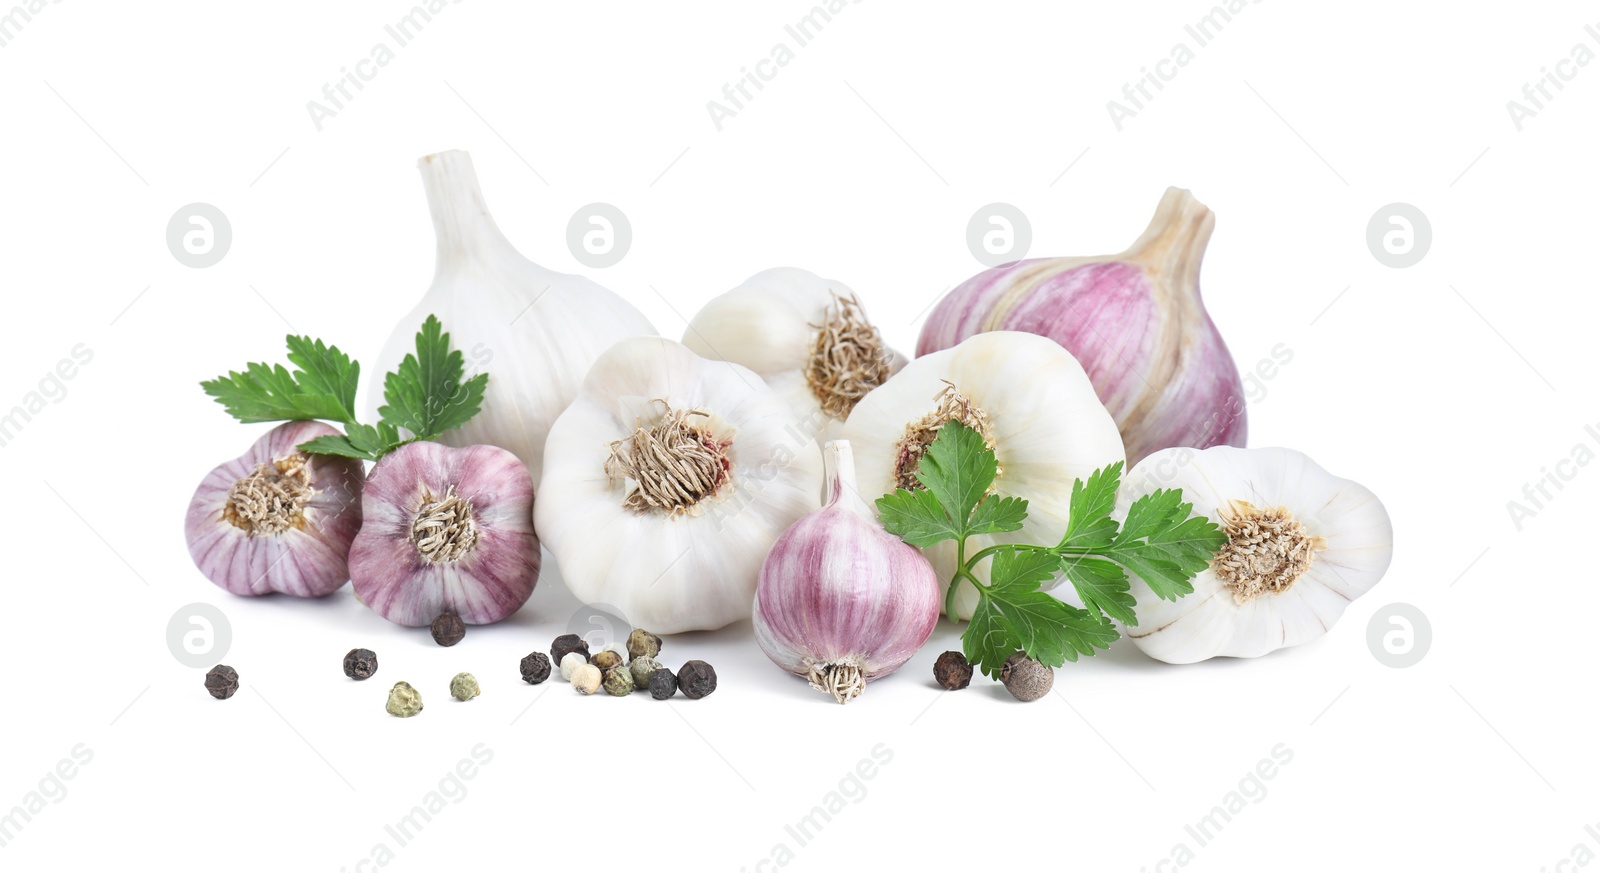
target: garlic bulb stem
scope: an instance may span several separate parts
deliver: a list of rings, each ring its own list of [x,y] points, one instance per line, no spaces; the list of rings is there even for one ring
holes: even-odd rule
[[[1204,253],[1215,226],[1215,214],[1185,189],[1171,187],[1166,191],[1146,229],[1120,258],[1135,263],[1157,274],[1166,276],[1173,281],[1155,284],[1151,291],[1171,299],[1181,297],[1193,299],[1198,303],[1198,278]]]
[[[470,270],[491,253],[514,248],[499,229],[489,212],[469,154],[459,149],[421,157],[418,164],[435,233],[437,254],[435,280],[455,277],[465,270]]]

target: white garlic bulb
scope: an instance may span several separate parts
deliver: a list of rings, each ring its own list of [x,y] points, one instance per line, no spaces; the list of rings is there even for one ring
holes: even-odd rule
[[[735,362],[756,372],[814,427],[820,438],[832,437],[858,401],[905,365],[905,357],[886,346],[850,287],[802,269],[783,266],[762,271],[704,305],[687,326],[682,343],[701,357]]]
[[[994,450],[1001,470],[994,486],[997,494],[1028,499],[1028,519],[1017,532],[969,537],[967,554],[997,542],[1057,543],[1066,530],[1073,481],[1126,458],[1117,426],[1098,398],[1082,367],[1060,344],[1029,333],[998,331],[978,334],[951,348],[919,357],[857,404],[842,430],[855,452],[862,495],[870,500],[899,488],[921,488],[914,475],[923,452],[944,422],[958,420],[982,434]],[[924,550],[946,586],[957,568],[955,543],[947,541]],[[970,619],[979,598],[970,583],[962,582],[955,599],[956,617]],[[978,569],[979,580],[987,582],[988,564]]]
[[[1218,656],[1255,657],[1317,639],[1333,626],[1350,602],[1372,588],[1386,572],[1392,553],[1392,528],[1388,514],[1376,496],[1358,483],[1331,475],[1302,453],[1282,448],[1244,449],[1224,446],[1206,449],[1174,448],[1153,453],[1128,473],[1118,500],[1117,517],[1122,521],[1133,501],[1158,489],[1180,488],[1196,514],[1212,519],[1230,539],[1193,581],[1194,592],[1175,601],[1161,600],[1137,575],[1131,579],[1139,625],[1126,631],[1144,653],[1168,663],[1190,663]]]
[[[417,329],[430,313],[450,326],[454,347],[463,351],[468,369],[492,372],[481,412],[463,426],[444,434],[439,441],[456,448],[485,443],[509,450],[523,462],[538,482],[546,435],[553,421],[575,396],[585,374],[600,353],[622,338],[657,333],[643,315],[625,300],[587,278],[551,271],[529,261],[504,237],[489,214],[468,152],[449,151],[421,158],[419,165],[437,238],[437,265],[432,285],[415,308],[399,322],[372,372],[391,372],[414,347]],[[368,391],[368,411],[372,421],[383,402],[384,381],[373,378]]]
[[[794,412],[754,373],[733,363],[704,360],[679,343],[660,338],[633,338],[619,343],[599,357],[578,395],[550,430],[534,514],[540,538],[558,562],[561,578],[582,602],[611,605],[631,623],[662,633],[715,629],[749,617],[761,564],[785,528],[821,504],[821,452]]]

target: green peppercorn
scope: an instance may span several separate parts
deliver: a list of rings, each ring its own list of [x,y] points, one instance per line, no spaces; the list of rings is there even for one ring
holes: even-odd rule
[[[660,637],[643,629],[635,628],[631,632],[627,640],[626,645],[630,658],[654,658],[660,653],[662,642]]]
[[[603,671],[607,671],[624,663],[621,655],[613,650],[608,649],[595,653],[590,658],[590,663]]]
[[[632,676],[636,689],[643,690],[648,686],[651,675],[657,670],[662,669],[663,665],[652,657],[639,657],[630,661],[627,666]]]
[[[474,675],[466,671],[458,674],[451,681],[450,686],[451,696],[460,701],[466,701],[480,695],[480,686]]]
[[[406,682],[400,681],[393,686],[387,700],[386,711],[390,714],[404,719],[418,714],[423,708],[422,700],[419,692]]]
[[[630,670],[625,665],[618,665],[604,672],[603,686],[607,693],[619,697],[625,697],[632,693],[635,689],[633,678]]]

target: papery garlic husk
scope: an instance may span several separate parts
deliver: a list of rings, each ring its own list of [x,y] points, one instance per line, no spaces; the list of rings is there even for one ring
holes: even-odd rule
[[[349,579],[347,560],[351,544],[362,524],[363,467],[360,460],[302,453],[296,446],[318,437],[341,433],[323,422],[301,421],[281,424],[259,438],[246,453],[211,470],[194,493],[187,512],[185,530],[190,554],[199,570],[215,584],[237,595],[257,595],[275,592],[316,598],[334,592]]]
[[[645,317],[624,299],[587,278],[551,271],[529,261],[505,238],[489,214],[468,152],[450,151],[421,158],[419,165],[437,238],[437,264],[432,285],[415,308],[398,323],[372,372],[391,372],[415,347],[415,335],[430,313],[450,326],[453,346],[463,352],[468,373],[492,371],[481,411],[465,424],[437,438],[451,446],[496,445],[515,453],[537,482],[543,460],[543,444],[551,424],[577,392],[585,374],[601,352],[622,338],[657,333]],[[384,380],[372,379],[368,391],[368,420],[376,420],[384,398]]]
[[[967,555],[996,542],[1057,543],[1066,531],[1073,480],[1124,459],[1122,442],[1115,425],[1076,359],[1056,342],[1028,333],[998,331],[978,334],[950,349],[919,357],[856,405],[842,431],[854,449],[862,494],[873,499],[901,487],[920,488],[914,476],[921,453],[943,423],[957,419],[978,431],[995,451],[1000,470],[994,485],[995,494],[1028,499],[1028,517],[1020,530],[1011,533],[975,536],[968,539]],[[923,550],[946,586],[957,570],[955,543],[947,541]],[[977,603],[977,591],[963,580],[955,597],[956,618],[969,619]],[[988,562],[976,569],[981,581],[987,582]]]
[[[988,269],[957,286],[939,302],[924,324],[917,347],[919,355],[946,348],[983,331],[1021,330],[1049,337],[1074,353],[1121,430],[1130,463],[1135,464],[1151,453],[1167,447],[1244,446],[1246,439],[1246,402],[1240,375],[1223,339],[1203,306],[1199,286],[1200,263],[1214,226],[1214,214],[1185,190],[1169,187],[1146,231],[1127,251],[1114,255],[1024,260]]]
[[[796,521],[779,537],[763,563],[752,610],[756,641],[773,662],[844,704],[864,691],[867,684],[896,670],[927,642],[938,622],[941,606],[939,577],[920,551],[885,531],[857,489],[850,443],[844,441],[829,441],[824,448],[824,507]]]
[[[799,268],[781,267],[761,271],[703,306],[685,329],[683,344],[704,358],[735,362],[756,372],[814,427],[823,439],[834,435],[859,399],[905,365],[906,358],[886,345],[876,327],[872,325],[855,293],[848,286]]]
[[[359,600],[390,621],[412,627],[428,625],[443,612],[453,611],[468,625],[490,624],[508,617],[527,601],[538,581],[541,555],[532,524],[534,486],[525,466],[514,454],[492,445],[453,448],[428,440],[403,444],[376,463],[369,476],[363,499],[365,519],[350,551],[350,574]]]
[[[534,521],[571,591],[586,604],[605,604],[634,625],[662,634],[715,629],[748,617],[762,560],[783,530],[820,504],[821,458],[815,442],[792,409],[752,371],[734,364],[703,359],[676,342],[652,337],[625,340],[601,355],[578,396],[550,431]]]
[[[1129,472],[1119,495],[1116,516],[1122,522],[1133,501],[1158,489],[1179,488],[1197,515],[1207,517],[1230,533],[1230,541],[1192,581],[1194,592],[1173,601],[1161,600],[1137,575],[1131,578],[1139,625],[1125,632],[1146,655],[1170,663],[1190,663],[1214,657],[1255,657],[1317,639],[1331,629],[1350,602],[1370,590],[1384,575],[1392,556],[1392,528],[1388,514],[1376,496],[1361,484],[1331,475],[1305,455],[1289,449],[1216,447],[1205,450],[1178,448],[1154,453]]]

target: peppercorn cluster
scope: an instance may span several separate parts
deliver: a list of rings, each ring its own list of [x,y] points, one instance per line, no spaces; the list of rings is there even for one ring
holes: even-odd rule
[[[626,697],[637,691],[648,691],[653,699],[666,700],[680,693],[691,699],[700,699],[714,692],[717,686],[716,672],[707,662],[690,659],[675,673],[658,660],[663,642],[659,636],[641,628],[634,628],[622,646],[612,643],[591,654],[589,642],[577,634],[565,634],[556,638],[551,644],[550,659],[558,666],[562,678],[570,682],[580,694],[591,695],[603,690],[611,696]]]

